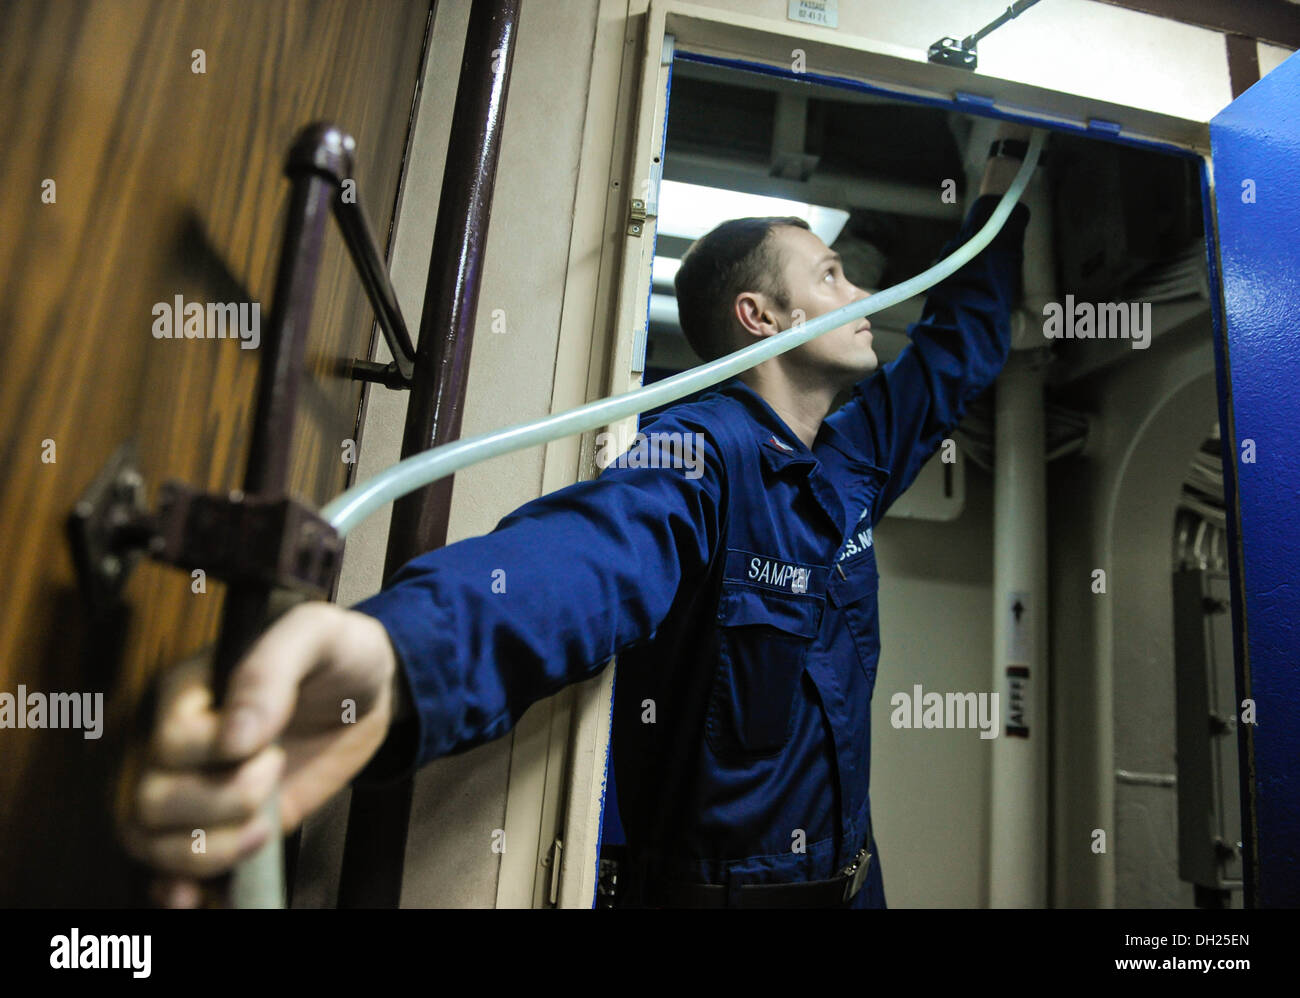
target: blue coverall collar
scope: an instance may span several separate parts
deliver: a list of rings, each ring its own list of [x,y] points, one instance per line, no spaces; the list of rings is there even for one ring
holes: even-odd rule
[[[826,447],[834,449],[848,469],[863,475],[879,474],[887,476],[887,471],[863,459],[844,435],[827,422],[823,420],[811,451],[758,392],[737,376],[722,383],[717,390],[742,402],[759,424],[760,451],[773,471],[804,464],[813,472],[821,465],[817,452]]]

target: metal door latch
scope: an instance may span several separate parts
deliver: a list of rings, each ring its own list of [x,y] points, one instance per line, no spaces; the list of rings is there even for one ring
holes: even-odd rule
[[[328,595],[341,559],[343,541],[331,525],[303,503],[287,497],[250,496],[236,490],[225,495],[208,494],[176,481],[162,485],[156,511],[150,512],[144,502],[144,481],[136,467],[134,448],[129,442],[118,449],[76,504],[66,524],[79,585],[94,614],[106,612],[118,602],[121,588],[141,555],[188,570],[198,569],[227,583],[251,583],[291,589],[316,596]]]

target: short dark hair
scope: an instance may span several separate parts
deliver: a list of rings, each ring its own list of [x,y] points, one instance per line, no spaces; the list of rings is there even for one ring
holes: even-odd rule
[[[711,361],[732,352],[736,347],[732,340],[732,309],[736,296],[746,291],[756,291],[772,296],[779,308],[788,308],[788,292],[780,272],[781,260],[769,236],[778,225],[810,229],[803,218],[770,216],[733,219],[722,223],[693,243],[684,255],[674,280],[680,325],[690,345],[704,361]]]

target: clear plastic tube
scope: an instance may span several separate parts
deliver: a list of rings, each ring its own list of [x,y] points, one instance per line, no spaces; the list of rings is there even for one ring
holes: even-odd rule
[[[944,260],[911,279],[806,322],[736,352],[642,388],[592,402],[572,410],[439,446],[405,459],[339,495],[320,511],[342,537],[379,509],[414,490],[480,461],[612,424],[624,418],[673,401],[720,382],[840,326],[902,302],[942,281],[982,251],[1002,228],[1032,175],[1042,146],[1044,133],[1035,129],[1023,165],[986,224],[968,242]]]

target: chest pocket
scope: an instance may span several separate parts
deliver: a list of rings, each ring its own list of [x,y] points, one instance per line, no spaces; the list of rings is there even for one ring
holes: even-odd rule
[[[708,744],[718,756],[751,758],[775,755],[785,747],[792,729],[795,697],[807,656],[817,634],[823,602],[818,597],[784,594],[724,582],[718,613],[719,656],[710,697],[706,723]]]
[[[853,638],[861,665],[870,687],[874,685],[880,650],[877,597],[879,585],[878,573],[874,552],[870,551],[864,554],[838,563],[830,573],[827,593],[830,603],[842,613],[846,626]]]

